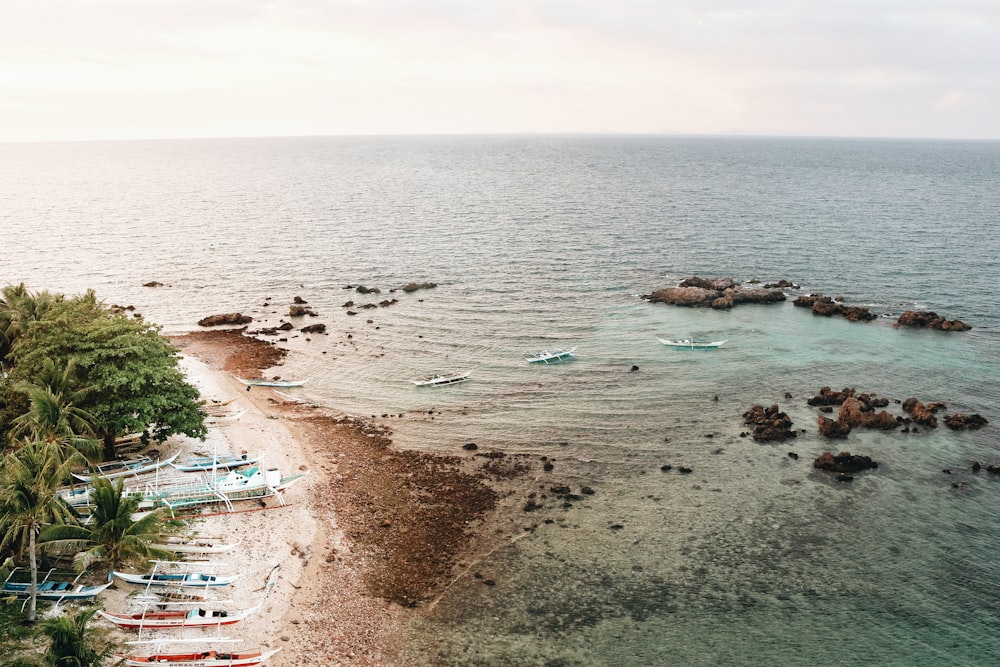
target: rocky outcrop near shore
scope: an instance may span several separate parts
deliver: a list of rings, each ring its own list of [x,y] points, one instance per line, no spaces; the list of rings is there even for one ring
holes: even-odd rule
[[[253,321],[253,317],[237,313],[228,313],[226,314],[218,314],[205,317],[198,321],[198,325],[204,327],[208,327],[224,325],[242,325],[247,324]]]
[[[752,432],[753,439],[757,442],[778,442],[797,437],[797,433],[792,428],[792,422],[786,413],[781,412],[776,403],[766,408],[761,405],[754,405],[743,414],[744,423],[753,427]]]
[[[864,428],[884,430],[891,430],[897,428],[901,423],[899,419],[885,410],[875,412],[872,402],[868,396],[864,394],[860,397],[851,396],[846,398],[841,402],[838,418],[833,420],[822,415],[818,416],[818,425],[819,431],[825,438],[838,439],[846,438],[853,428]]]
[[[785,301],[787,296],[781,290],[756,289],[743,287],[730,278],[702,278],[695,276],[685,279],[675,288],[663,288],[641,297],[650,302],[689,307],[710,307],[716,309],[730,309],[737,305],[746,303],[767,304]]]
[[[846,306],[840,300],[819,294],[798,296],[793,303],[794,306],[808,308],[815,314],[830,317],[838,315],[850,321],[866,322],[876,319],[876,315],[871,313],[867,307]]]
[[[905,327],[928,328],[944,331],[966,331],[971,329],[971,326],[959,320],[948,320],[930,311],[920,311],[908,310],[901,314],[894,325],[896,327]]]
[[[937,419],[936,414],[938,411],[947,409],[947,404],[940,402],[935,402],[924,404],[919,401],[912,397],[905,400],[902,404],[903,410],[908,413],[913,421],[928,428],[937,428]]]

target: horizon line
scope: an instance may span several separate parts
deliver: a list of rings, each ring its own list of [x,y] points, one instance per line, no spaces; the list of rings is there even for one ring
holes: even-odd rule
[[[50,139],[0,140],[0,145],[95,143],[151,142],[229,140],[349,138],[407,138],[430,137],[655,137],[801,139],[919,141],[938,142],[942,141],[963,142],[1000,142],[1000,137],[964,137],[891,135],[809,134],[730,131],[713,133],[679,132],[642,132],[586,131],[566,132],[544,131],[512,131],[508,132],[424,132],[402,133],[395,132],[375,133],[305,134],[220,135],[151,137],[71,139]]]

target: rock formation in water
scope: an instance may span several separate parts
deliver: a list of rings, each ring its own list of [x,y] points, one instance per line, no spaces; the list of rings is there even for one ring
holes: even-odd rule
[[[229,313],[227,314],[218,314],[206,317],[198,321],[198,325],[205,327],[224,325],[240,325],[249,323],[253,321],[252,317],[244,315],[240,313]]]
[[[753,439],[758,442],[768,442],[781,441],[797,437],[797,433],[792,428],[792,420],[774,404],[766,408],[760,405],[754,405],[743,414],[744,423],[753,427]]]
[[[809,308],[815,314],[830,317],[838,315],[850,321],[866,322],[876,319],[877,316],[871,313],[867,307],[861,307],[847,306],[840,301],[817,293],[815,294],[798,296],[792,304],[798,307]]]
[[[841,452],[836,455],[827,452],[815,459],[813,465],[816,469],[840,473],[850,473],[859,472],[868,469],[877,469],[879,464],[867,456],[853,455],[849,452]]]
[[[787,300],[785,293],[779,290],[755,289],[746,288],[729,278],[700,278],[695,276],[686,279],[674,288],[662,288],[642,297],[649,302],[691,307],[709,307],[717,309],[729,309],[737,305],[747,303],[769,304]]]
[[[930,311],[918,311],[908,310],[901,314],[894,325],[896,327],[909,327],[930,328],[945,331],[965,331],[971,329],[971,326],[959,320],[948,320],[939,316],[935,313]]]

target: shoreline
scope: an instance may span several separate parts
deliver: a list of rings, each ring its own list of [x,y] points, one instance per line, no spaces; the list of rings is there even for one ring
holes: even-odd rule
[[[280,468],[283,475],[307,471],[307,475],[284,493],[286,508],[268,498],[268,510],[213,516],[197,520],[196,531],[207,536],[238,536],[238,546],[224,560],[249,566],[248,573],[225,594],[240,609],[261,604],[259,611],[234,626],[229,636],[244,638],[244,646],[283,647],[267,664],[273,667],[307,664],[396,665],[407,618],[423,609],[432,610],[440,596],[467,572],[477,553],[487,553],[519,526],[484,531],[483,526],[498,524],[496,511],[512,493],[503,491],[504,481],[523,477],[530,467],[522,458],[466,452],[454,456],[407,451],[393,446],[389,429],[358,418],[334,414],[332,409],[295,400],[293,396],[265,387],[245,387],[235,377],[257,377],[280,363],[287,351],[237,330],[196,331],[168,336],[181,353],[181,368],[205,400],[230,401],[233,411],[247,411],[234,422],[210,427],[207,443],[184,439],[193,447],[212,444],[221,452],[266,450],[266,466]]]

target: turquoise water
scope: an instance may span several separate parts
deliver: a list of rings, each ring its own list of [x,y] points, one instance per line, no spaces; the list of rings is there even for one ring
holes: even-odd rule
[[[596,490],[567,509],[556,502],[535,513],[511,512],[518,538],[474,566],[496,586],[463,577],[413,626],[408,663],[417,665],[938,664],[991,665],[1000,660],[997,546],[1000,479],[970,473],[970,462],[1000,463],[995,436],[1000,403],[1000,314],[991,293],[1000,265],[1000,143],[654,137],[430,137],[422,138],[325,138],[0,145],[0,231],[4,250],[0,281],[71,293],[92,287],[108,302],[130,304],[169,331],[189,330],[206,314],[235,311],[253,314],[263,326],[278,324],[295,294],[306,298],[330,333],[289,337],[284,376],[310,380],[300,395],[356,415],[387,415],[399,446],[455,453],[462,443],[556,459],[551,479]],[[952,412],[978,412],[992,423],[975,432],[856,433],[830,444],[816,434],[816,411],[804,402],[822,386],[853,387],[897,400],[945,401]],[[648,304],[639,296],[692,275],[793,280],[788,303],[719,312]],[[755,403],[778,404],[804,432],[788,444],[762,445],[742,436],[741,414]],[[888,316],[866,324],[816,317],[790,304],[796,295],[818,291]],[[811,460],[825,450],[870,454],[881,466],[843,485],[812,471]],[[912,307],[972,323],[970,333],[895,330],[891,316]],[[525,351],[576,345],[577,360],[548,368],[525,363]],[[712,352],[671,350],[655,336],[728,338],[726,346]],[[436,371],[467,371],[473,381],[440,389],[417,389],[408,380]],[[439,287],[407,294],[388,291],[411,281],[434,281]],[[367,297],[345,287],[361,284],[383,290]],[[357,306],[393,298],[397,304],[362,310]]]

